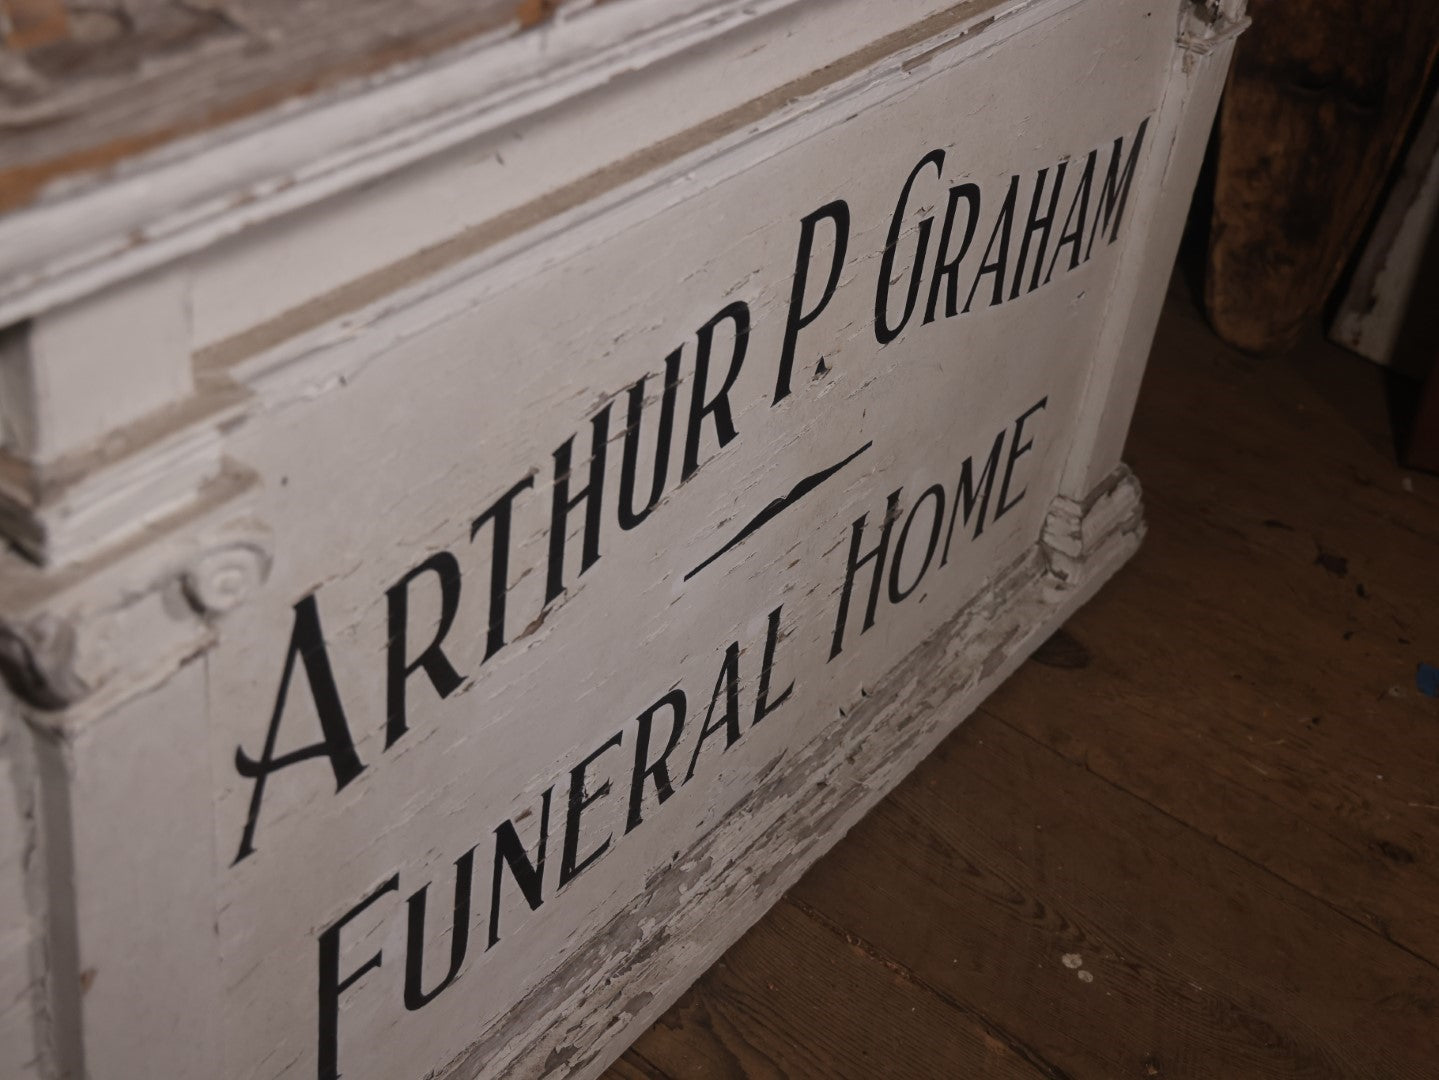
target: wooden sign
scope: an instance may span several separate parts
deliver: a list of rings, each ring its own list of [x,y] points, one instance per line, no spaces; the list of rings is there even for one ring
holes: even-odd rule
[[[39,750],[41,774],[68,816],[75,913],[59,931],[77,975],[68,1055],[92,1077],[403,1078],[594,1074],[1135,549],[1142,532],[1137,490],[1117,456],[1235,24],[1198,20],[1187,3],[994,4],[987,20],[955,18],[871,51],[838,81],[818,80],[742,123],[496,249],[376,293],[359,318],[342,314],[291,352],[259,350],[226,370],[247,392],[222,429],[221,513],[192,528],[186,573],[155,601],[201,610],[207,635],[143,693],[61,702],[86,723],[65,751]],[[659,94],[687,93],[681,69],[652,77]],[[112,641],[150,625],[128,615]]]

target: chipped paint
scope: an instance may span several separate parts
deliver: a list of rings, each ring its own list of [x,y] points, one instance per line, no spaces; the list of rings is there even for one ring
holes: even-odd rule
[[[226,193],[211,232],[183,233],[204,256],[157,271],[145,296],[174,334],[134,350],[90,277],[61,305],[31,292],[36,320],[6,343],[12,373],[63,372],[93,389],[92,356],[121,357],[110,422],[57,382],[0,461],[0,521],[35,558],[0,562],[7,607],[0,657],[23,704],[23,783],[37,819],[28,904],[46,948],[31,990],[52,1070],[101,1077],[205,1075],[273,1080],[592,1076],[1131,555],[1144,536],[1139,489],[1116,452],[1139,371],[1126,356],[1152,329],[1143,284],[1163,276],[1196,162],[1176,149],[1193,79],[1226,53],[1181,47],[1174,27],[1137,0],[990,0],[942,7],[906,0],[883,13],[844,4],[846,50],[724,108],[478,216],[395,258],[346,259],[350,188],[308,189],[265,243],[230,242],[226,214],[269,213],[305,183]],[[633,76],[658,95],[686,99],[685,65],[658,63],[677,39],[706,61],[742,63],[788,26],[787,61],[829,32],[810,5],[714,2],[705,18],[650,26]],[[571,122],[569,81],[548,114],[525,97],[524,138],[494,144],[488,114],[459,142],[430,143],[429,156],[470,169],[468,190],[545,174],[544,127]],[[193,328],[230,268],[262,253],[307,291],[246,306],[232,336]],[[507,4],[505,19],[545,29],[524,40],[537,50],[628,17],[626,5]],[[435,218],[424,156],[389,160],[385,210]],[[373,93],[432,86],[430,70],[378,80]],[[1056,213],[1022,233],[1025,209],[1053,190]],[[220,11],[224,41],[256,32]],[[141,229],[120,260],[166,235]],[[606,52],[600,83],[624,66]],[[397,230],[375,217],[376,244]]]

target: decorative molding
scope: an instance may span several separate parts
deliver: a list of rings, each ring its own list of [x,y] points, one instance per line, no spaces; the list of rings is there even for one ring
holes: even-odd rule
[[[1233,40],[1250,26],[1252,21],[1245,13],[1247,0],[1194,0],[1181,14],[1181,29],[1177,39],[1180,48],[1196,56],[1206,56]]]
[[[0,327],[24,319],[390,173],[596,89],[617,76],[641,70],[799,2],[795,0],[628,0],[621,4],[603,5],[560,20],[536,33],[475,41],[436,57],[301,104],[264,113],[211,134],[183,140],[116,168],[102,183],[68,183],[62,192],[0,220]]]
[[[42,714],[65,714],[62,720],[30,716],[31,721],[57,735],[77,719],[76,706],[96,716],[159,682],[215,643],[214,621],[248,601],[267,580],[273,560],[270,530],[252,514],[251,504],[258,487],[256,476],[228,462],[220,476],[205,486],[197,500],[157,522],[121,546],[84,563],[58,571],[33,566],[13,557],[0,564],[0,591],[13,599],[12,608],[0,617],[0,675],[19,699]]]
[[[1126,559],[1137,550],[1145,534],[1140,483],[1127,466],[1121,465],[1081,503],[1061,495],[1053,500],[1042,531],[1040,546],[1051,575],[1050,588],[1056,591],[1069,591],[1087,584],[1096,552],[1108,549],[1121,551]]]
[[[1025,30],[1075,8],[1082,0],[979,0],[972,11],[963,3],[924,23],[923,34],[906,27],[906,39],[856,61],[856,54],[801,82],[780,87],[763,100],[763,115],[718,131],[708,124],[703,137],[668,159],[647,154],[632,170],[606,170],[606,186],[596,191],[585,185],[571,202],[546,196],[546,217],[466,248],[464,233],[444,245],[461,253],[426,251],[362,278],[313,306],[319,311],[310,319],[305,306],[197,354],[196,363],[205,372],[223,373],[255,391],[268,409],[276,402],[310,394],[318,380],[342,382],[407,338],[431,327],[519,280],[606,243],[630,228],[748,170],[853,114],[873,107]],[[490,234],[488,222],[465,233]],[[502,263],[507,273],[492,273]]]
[[[0,451],[0,532],[33,561],[50,568],[77,564],[141,531],[145,526],[190,501],[222,471],[223,425],[239,416],[249,397],[248,392],[224,379],[211,379],[202,391],[107,436],[96,446],[47,465],[32,464]]]
[[[179,575],[186,596],[199,614],[206,616],[219,616],[235,609],[251,597],[267,581],[272,562],[272,554],[267,545],[252,539],[245,539],[200,553]]]
[[[48,710],[62,709],[79,702],[92,689],[76,668],[77,634],[73,623],[43,614],[29,623],[18,623],[0,618],[0,671],[13,692],[23,701],[37,708]]]

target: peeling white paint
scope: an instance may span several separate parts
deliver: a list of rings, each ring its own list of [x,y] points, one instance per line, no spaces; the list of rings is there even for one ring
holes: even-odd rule
[[[28,720],[0,742],[22,814],[0,837],[0,889],[4,956],[42,957],[12,985],[30,993],[0,1024],[31,1033],[52,1075],[269,1080],[593,1076],[1136,549],[1144,532],[1137,485],[1117,454],[1229,48],[1223,17],[1195,22],[1188,2],[1068,0],[860,5],[713,4],[714,21],[651,25],[631,49],[608,37],[520,95],[530,109],[467,110],[451,96],[414,157],[385,157],[398,130],[381,124],[355,165],[267,194],[251,218],[200,212],[136,253],[105,255],[115,221],[160,212],[132,175],[75,194],[85,236],[45,233],[51,210],[0,223],[0,236],[43,233],[0,297],[38,321],[4,343],[9,387],[51,371],[43,342],[61,343],[68,372],[90,370],[122,327],[102,286],[165,262],[152,295],[171,305],[161,349],[106,376],[144,378],[109,416],[59,381],[46,397],[53,454],[4,413],[13,468],[0,476],[0,525],[45,563],[2,562],[0,652]],[[602,70],[614,100],[702,108],[678,146],[642,123],[577,139],[599,106],[572,97]],[[630,401],[642,408],[634,505],[645,504],[659,416],[673,397],[669,469],[642,521],[616,517]],[[384,118],[468,67],[464,59],[357,95],[349,123]],[[157,188],[205,202],[223,146],[157,168]],[[518,218],[516,200],[557,146],[585,166]],[[965,231],[965,190],[980,200],[952,314],[938,273]],[[1068,179],[1041,256],[1024,226],[1063,164]],[[743,79],[717,87],[708,73],[744,61],[776,69],[746,107]],[[514,175],[437,204],[479,155]],[[488,145],[511,122],[539,156]],[[275,118],[276,147],[311,129],[292,115]],[[587,482],[606,490],[593,527],[578,493]],[[783,64],[754,48],[789,30]],[[850,563],[886,543],[883,574]],[[702,44],[691,66],[647,64]],[[997,292],[979,270],[992,257],[1007,275]],[[1085,224],[1065,251],[1066,210]],[[651,768],[677,729],[667,774]]]

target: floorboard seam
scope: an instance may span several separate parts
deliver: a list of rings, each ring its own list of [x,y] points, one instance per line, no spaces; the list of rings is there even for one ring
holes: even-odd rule
[[[890,956],[869,941],[842,926],[809,903],[787,894],[781,901],[791,905],[804,916],[849,945],[859,950],[868,958],[903,980],[937,999],[947,1007],[971,1018],[983,1028],[985,1032],[1050,1080],[1073,1080],[1072,1075],[1048,1060],[1036,1050],[983,1013],[930,983],[906,965]]]
[[[659,1080],[674,1080],[671,1076],[646,1057],[633,1046],[624,1053],[642,1064],[647,1075]]]
[[[1086,761],[1079,761],[1017,727],[1003,717],[987,708],[982,708],[982,712],[1015,733],[1068,763],[1083,768],[1086,773],[1117,791],[1135,799],[1171,821],[1263,872],[1267,875],[1315,901],[1324,907],[1428,967],[1439,972],[1439,965],[1378,928],[1370,925],[1338,905],[1286,877],[1274,869],[1203,831],[1195,825],[1116,781],[1092,769]]]

